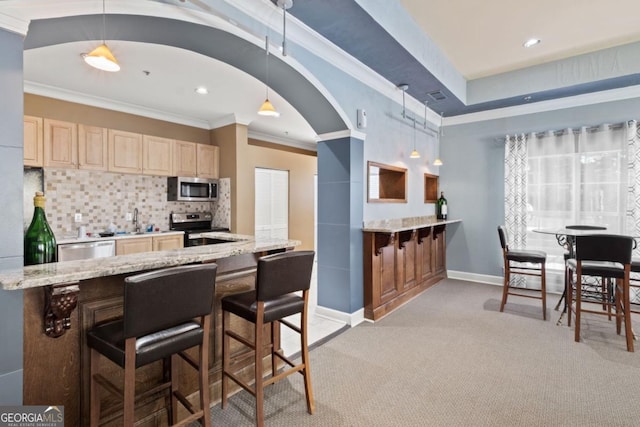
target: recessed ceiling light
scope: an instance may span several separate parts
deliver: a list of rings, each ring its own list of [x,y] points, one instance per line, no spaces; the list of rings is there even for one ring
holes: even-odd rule
[[[205,95],[209,93],[207,88],[202,86],[195,88],[195,92],[202,95]]]
[[[532,38],[528,40],[522,45],[526,48],[528,48],[536,45],[540,43],[542,41],[539,39]]]

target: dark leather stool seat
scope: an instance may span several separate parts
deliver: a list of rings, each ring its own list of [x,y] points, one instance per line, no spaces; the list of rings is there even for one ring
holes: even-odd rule
[[[314,255],[314,251],[292,251],[261,257],[258,262],[255,290],[231,295],[222,298],[221,305],[223,312],[223,362],[222,385],[222,408],[227,406],[228,382],[229,378],[252,394],[256,400],[256,426],[264,426],[264,387],[299,371],[304,378],[307,411],[312,414],[316,411],[312,392],[307,341],[307,318],[308,298]],[[253,350],[255,383],[252,387],[230,369],[234,361],[230,352],[230,337]],[[301,363],[296,364],[281,352],[279,339],[280,323],[300,334],[301,342]],[[244,337],[230,329],[230,317],[231,313],[252,323],[254,327],[254,340]],[[264,348],[268,345],[271,359],[271,378],[263,379],[263,366]],[[284,318],[296,314],[300,314],[300,327],[293,324]],[[272,342],[268,344],[264,332],[265,325],[270,325]],[[278,374],[278,360],[290,366]],[[244,352],[237,356],[243,358]]]
[[[503,294],[499,312],[503,312],[509,295],[538,299],[542,300],[543,320],[546,320],[546,275],[545,271],[546,257],[546,253],[542,251],[528,250],[514,250],[509,247],[508,242],[508,235],[505,226],[498,226],[498,233],[503,253],[504,267],[504,271]],[[541,285],[539,289],[533,288],[523,288],[512,285],[511,280],[511,274],[540,277]]]
[[[167,382],[152,390],[169,389],[172,403],[168,411],[170,425],[187,425],[199,419],[204,426],[210,426],[208,367],[210,320],[213,304],[217,264],[184,266],[165,269],[125,278],[123,318],[110,321],[95,326],[87,332],[87,343],[91,350],[91,383],[90,387],[91,413],[90,426],[98,426],[100,417],[100,401],[99,386],[112,393],[118,388],[98,372],[100,354],[124,369],[124,402],[123,427],[134,425],[135,379],[135,369],[153,362],[162,360],[171,377]],[[200,410],[194,410],[180,391],[178,385],[179,379],[178,356],[182,358],[199,371]],[[191,415],[177,422],[177,401],[185,404]],[[196,346],[199,348],[199,360],[195,361],[183,351]]]

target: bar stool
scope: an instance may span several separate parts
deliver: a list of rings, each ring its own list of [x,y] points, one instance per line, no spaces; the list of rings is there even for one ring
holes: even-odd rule
[[[504,275],[503,292],[500,310],[502,313],[507,301],[508,295],[538,299],[542,299],[543,320],[546,320],[546,275],[545,271],[546,253],[541,251],[525,250],[513,250],[508,247],[508,235],[505,226],[498,226],[498,232],[501,245],[503,251],[504,269]],[[510,285],[511,274],[534,276],[540,277],[541,281],[541,285],[540,289],[522,288]],[[522,291],[527,290],[540,292],[540,295],[530,295]]]
[[[315,406],[312,392],[307,341],[307,318],[308,298],[314,255],[314,251],[292,251],[261,257],[258,262],[255,290],[227,296],[221,299],[223,339],[222,404],[222,409],[227,406],[228,380],[231,379],[254,396],[256,400],[256,425],[260,427],[264,426],[264,388],[298,371],[303,375],[308,414],[314,414]],[[253,387],[239,377],[237,372],[232,372],[231,368],[233,361],[230,352],[230,337],[254,351],[254,383]],[[283,354],[279,346],[279,327],[281,323],[300,334],[301,342],[301,363],[295,364]],[[254,341],[230,330],[230,317],[231,313],[252,323],[254,327]],[[264,325],[270,324],[271,328],[272,342],[269,346],[271,361],[271,378],[263,379],[263,361],[265,342]],[[294,325],[283,318],[300,313],[300,327]],[[290,367],[277,374],[278,358]],[[302,290],[302,297],[297,293]]]
[[[580,342],[581,313],[585,312],[593,314],[610,315],[610,307],[615,305],[616,329],[617,333],[621,334],[621,324],[624,320],[627,349],[630,353],[634,351],[633,336],[630,313],[629,282],[631,267],[632,250],[634,242],[632,237],[616,235],[603,235],[576,236],[576,259],[568,259],[568,265],[576,274],[576,284],[570,279],[568,293],[569,323],[573,312],[575,316],[575,341]],[[610,296],[608,290],[604,296],[597,292],[584,293],[582,283],[582,276],[594,276],[609,279],[616,279],[614,296]],[[606,304],[609,312],[590,310],[584,307],[584,303]],[[575,308],[573,303],[575,299]]]
[[[100,417],[100,387],[124,400],[123,427],[133,426],[135,400],[152,393],[169,389],[172,404],[168,410],[170,424],[184,426],[200,418],[203,426],[211,426],[209,402],[208,362],[210,335],[210,320],[212,311],[217,268],[216,263],[175,267],[127,277],[124,284],[123,318],[96,325],[87,332],[87,341],[90,351],[90,426],[98,426]],[[135,390],[135,372],[137,368],[162,359],[172,378],[159,386],[137,396]],[[196,411],[179,390],[179,355],[198,371],[201,409]],[[101,354],[124,369],[124,386],[122,390],[98,372]],[[177,422],[177,404],[179,400],[192,415]],[[198,345],[199,360],[195,361],[183,351]]]

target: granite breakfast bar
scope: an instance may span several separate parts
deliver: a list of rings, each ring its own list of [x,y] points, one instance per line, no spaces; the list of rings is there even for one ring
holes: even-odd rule
[[[249,290],[254,286],[257,258],[268,254],[293,249],[302,243],[296,240],[258,239],[248,236],[224,233],[224,238],[234,242],[96,259],[45,264],[0,271],[0,284],[4,290],[23,290],[24,312],[24,337],[23,405],[64,405],[65,425],[75,426],[88,425],[89,356],[85,332],[95,324],[122,315],[123,281],[126,276],[140,272],[186,264],[214,262],[218,264],[211,332],[211,346],[209,358],[211,402],[220,399],[221,341],[221,315],[218,302],[227,294]],[[137,426],[167,425],[167,417],[163,393],[155,393],[138,402],[136,410]],[[138,369],[136,375],[137,389],[148,390],[162,382],[163,374],[161,361]],[[114,405],[115,400],[106,395],[103,400],[103,425],[116,426],[120,423],[121,406]],[[188,396],[197,390],[197,378],[190,370],[182,369],[181,387]],[[111,378],[122,379],[122,371],[108,360],[100,368]],[[238,324],[233,327],[249,333],[251,327],[241,319],[234,319]],[[52,326],[46,316],[55,316],[54,330],[45,331]],[[246,357],[247,372],[252,364],[252,357]],[[205,233],[212,238],[222,237],[221,233]],[[230,351],[246,351],[239,346]]]

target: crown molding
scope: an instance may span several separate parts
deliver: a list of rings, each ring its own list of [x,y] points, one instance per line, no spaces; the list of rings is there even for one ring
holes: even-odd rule
[[[28,29],[30,21],[20,18],[2,13],[0,13],[0,28],[3,28],[11,32],[26,36]]]
[[[552,111],[609,102],[636,98],[640,98],[640,85],[639,85],[603,91],[561,98],[529,104],[490,110],[445,118],[443,120],[443,126],[451,126],[518,116]]]
[[[24,92],[27,93],[53,98],[75,103],[122,112],[130,114],[199,128],[206,129],[211,129],[210,124],[204,120],[199,120],[162,111],[138,105],[121,102],[67,90],[28,81],[24,81]]]
[[[318,142],[323,141],[328,141],[345,138],[353,138],[365,141],[366,137],[366,133],[354,130],[348,130],[327,133],[319,135],[318,134],[319,140]]]
[[[248,137],[254,139],[258,140],[297,148],[312,151],[317,151],[317,145],[314,143],[304,142],[297,140],[287,138],[277,137],[269,134],[248,130]]]

